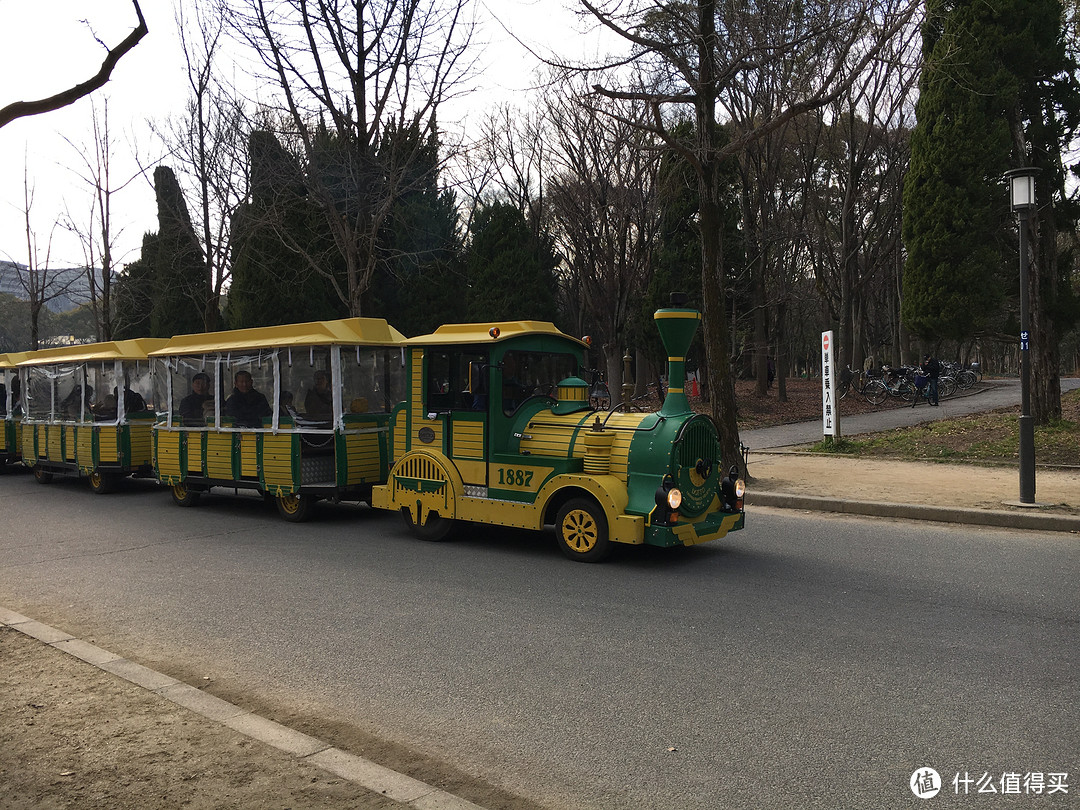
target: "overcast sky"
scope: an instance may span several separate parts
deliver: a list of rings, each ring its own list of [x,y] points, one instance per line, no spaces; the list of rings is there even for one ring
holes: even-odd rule
[[[173,1],[145,0],[141,4],[150,32],[118,65],[105,88],[62,110],[15,121],[0,129],[0,260],[28,263],[24,215],[24,164],[32,190],[31,227],[36,236],[38,261],[44,263],[52,234],[51,266],[77,266],[85,261],[77,240],[55,223],[70,214],[78,221],[88,221],[90,189],[75,172],[84,170],[79,152],[69,142],[83,148],[91,146],[91,105],[108,103],[111,134],[116,147],[112,169],[114,187],[139,171],[131,153],[137,152],[152,169],[162,150],[148,132],[147,118],[161,119],[180,108],[187,92],[174,20]],[[49,0],[40,4],[19,0],[0,0],[0,105],[47,97],[95,74],[106,52],[96,38],[113,48],[138,24],[131,0]],[[581,56],[596,49],[594,37],[576,35],[579,25],[570,10],[575,0],[473,0],[481,27],[478,39],[488,44],[481,59],[490,66],[479,79],[478,91],[469,96],[469,109],[476,111],[508,99],[521,99],[531,80],[537,61],[493,20],[487,6],[520,39],[531,44],[536,51]],[[143,233],[157,229],[155,200],[150,182],[139,177],[115,198],[115,230],[120,230],[120,262],[137,259]]]

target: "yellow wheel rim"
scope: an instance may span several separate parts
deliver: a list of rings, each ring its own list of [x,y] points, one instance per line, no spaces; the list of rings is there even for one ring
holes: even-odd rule
[[[567,546],[573,550],[580,553],[588,552],[596,546],[599,538],[599,531],[596,521],[588,511],[583,509],[574,509],[566,514],[563,520],[561,528],[562,536]]]
[[[176,484],[173,488],[175,496],[179,499],[182,500],[186,498],[188,493],[186,486],[182,484]]]
[[[91,485],[95,488],[99,488],[101,486],[102,480],[101,474],[98,472],[93,472],[90,476],[90,481]]]
[[[295,514],[300,510],[300,496],[293,494],[290,495],[284,495],[280,496],[280,503],[283,511],[290,515]]]

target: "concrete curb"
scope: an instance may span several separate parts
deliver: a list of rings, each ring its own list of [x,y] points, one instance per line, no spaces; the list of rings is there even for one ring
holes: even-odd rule
[[[259,741],[343,779],[417,810],[485,810],[481,806],[364,758],[333,747],[327,743],[257,715],[163,674],[150,669],[42,623],[0,606],[0,625],[9,627],[110,674],[143,688],[158,696],[248,737]]]
[[[746,505],[841,513],[854,515],[884,517],[910,520],[921,520],[1007,528],[1062,532],[1080,532],[1080,516],[1040,513],[1029,511],[1019,512],[965,508],[850,500],[839,498],[755,491],[746,493]]]

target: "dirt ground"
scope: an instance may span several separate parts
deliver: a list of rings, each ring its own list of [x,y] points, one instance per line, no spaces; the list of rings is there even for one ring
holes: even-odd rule
[[[4,810],[51,810],[55,808],[107,808],[114,810],[145,810],[149,808],[232,808],[256,810],[279,808],[392,808],[400,805],[237,733],[7,627],[0,627],[0,802]]]
[[[405,806],[223,726],[10,628],[0,625],[0,808],[7,810],[155,810],[159,808],[263,810],[384,810]],[[363,756],[491,810],[545,810],[538,805],[492,787],[398,745],[384,742],[327,718],[300,717],[265,707],[243,706],[350,752]]]

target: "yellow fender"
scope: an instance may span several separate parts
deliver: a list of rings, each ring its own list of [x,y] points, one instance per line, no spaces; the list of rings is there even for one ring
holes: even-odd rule
[[[543,514],[551,500],[563,490],[571,487],[585,491],[595,499],[604,511],[608,525],[609,539],[613,542],[632,544],[640,544],[644,542],[645,518],[626,514],[626,509],[629,499],[626,484],[614,475],[590,475],[566,474],[557,476],[546,483],[537,494],[538,518],[542,523]]]
[[[455,466],[446,455],[440,452],[425,449],[410,451],[401,457],[390,472],[386,485],[373,487],[371,506],[396,511],[407,509],[415,522],[424,522],[431,511],[437,512],[441,517],[455,520],[458,516],[458,501],[463,491],[463,482]]]

